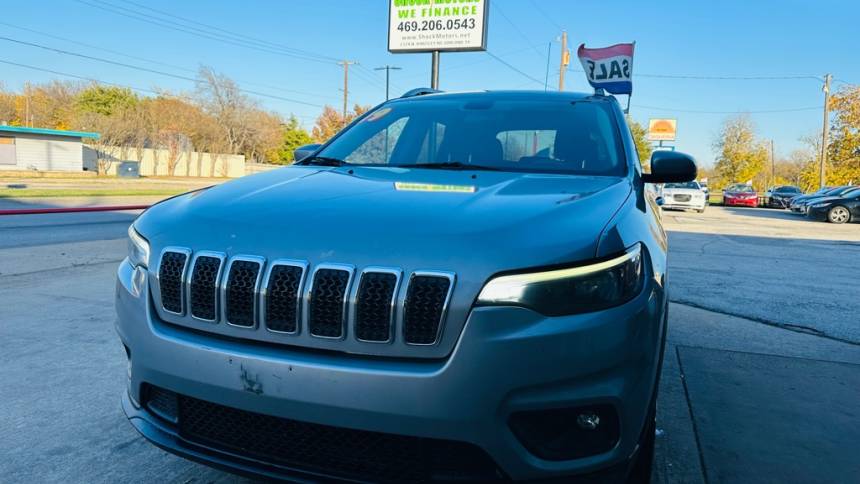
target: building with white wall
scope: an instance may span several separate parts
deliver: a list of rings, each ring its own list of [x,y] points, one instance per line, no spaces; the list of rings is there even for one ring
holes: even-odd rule
[[[83,170],[83,156],[82,139],[87,138],[99,138],[98,133],[0,125],[0,170],[26,170],[79,172]]]

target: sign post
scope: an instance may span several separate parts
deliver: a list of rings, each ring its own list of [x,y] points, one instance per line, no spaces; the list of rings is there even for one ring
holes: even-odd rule
[[[389,0],[388,50],[392,53],[432,53],[431,74],[431,87],[437,90],[439,86],[439,66],[441,52],[453,52],[482,51],[486,50],[488,5],[489,0],[473,0],[454,2],[444,2],[409,0]]]

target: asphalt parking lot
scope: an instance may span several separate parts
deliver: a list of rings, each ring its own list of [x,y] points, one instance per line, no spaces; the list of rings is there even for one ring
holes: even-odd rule
[[[663,219],[670,234],[671,307],[669,336],[658,409],[656,482],[856,482],[860,467],[856,454],[860,433],[860,294],[857,289],[860,270],[860,224],[840,226],[811,222],[782,211],[711,207],[704,213],[666,212]],[[118,403],[125,384],[125,358],[113,330],[114,270],[126,252],[125,232],[135,213],[80,214],[0,217],[0,377],[4,383],[0,388],[0,482],[241,482],[245,480],[174,457],[147,444],[126,422]]]

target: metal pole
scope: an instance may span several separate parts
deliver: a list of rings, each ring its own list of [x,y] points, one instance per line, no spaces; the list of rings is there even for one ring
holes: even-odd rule
[[[439,71],[440,55],[440,51],[433,51],[432,54],[431,77],[431,89],[439,89]]]
[[[549,42],[548,44],[547,61],[546,65],[545,84],[545,91],[549,90],[548,89],[548,81],[550,65],[551,54],[551,50],[552,42]]]
[[[565,73],[569,58],[568,59],[567,44],[567,32],[563,30],[562,35],[561,56],[560,60],[559,83],[559,91],[564,91]]]
[[[826,167],[828,143],[829,119],[829,103],[830,85],[832,77],[830,74],[826,74],[824,78],[824,110],[822,134],[821,152],[820,159],[820,188],[824,187],[826,183]]]
[[[384,66],[375,68],[376,71],[382,70],[386,70],[386,80],[385,97],[386,101],[390,99],[389,91],[390,81],[390,70],[401,70],[401,68],[394,66],[386,65]]]

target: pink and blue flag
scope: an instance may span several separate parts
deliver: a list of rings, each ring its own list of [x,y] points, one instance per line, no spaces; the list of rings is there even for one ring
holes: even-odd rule
[[[634,43],[625,43],[603,48],[586,48],[584,43],[579,46],[577,53],[591,87],[603,89],[611,94],[632,94],[632,74]]]

